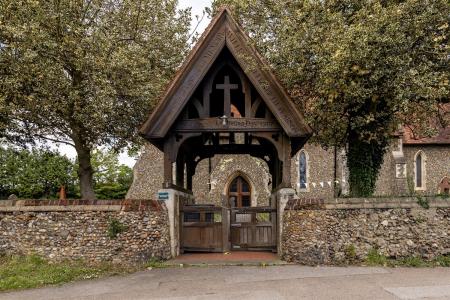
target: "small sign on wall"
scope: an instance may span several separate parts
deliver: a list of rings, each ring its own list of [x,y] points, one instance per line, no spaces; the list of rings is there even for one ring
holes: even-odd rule
[[[168,200],[169,198],[169,193],[167,192],[158,192],[158,200]]]

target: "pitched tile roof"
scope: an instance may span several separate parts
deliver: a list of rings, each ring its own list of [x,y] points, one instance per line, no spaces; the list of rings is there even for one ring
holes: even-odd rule
[[[432,136],[421,136],[414,132],[414,126],[403,126],[403,144],[410,145],[438,144],[450,144],[450,124],[443,125],[439,120],[435,119],[434,120],[430,120],[430,124],[436,129],[437,133]],[[450,103],[440,105],[440,110],[443,115],[450,115]]]

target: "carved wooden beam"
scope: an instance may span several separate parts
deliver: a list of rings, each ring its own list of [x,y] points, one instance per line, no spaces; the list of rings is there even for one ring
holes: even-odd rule
[[[280,125],[274,120],[269,120],[261,118],[227,118],[225,126],[223,123],[224,121],[218,118],[204,118],[200,119],[191,119],[179,121],[174,128],[176,132],[254,132],[258,131],[277,132],[281,130]]]

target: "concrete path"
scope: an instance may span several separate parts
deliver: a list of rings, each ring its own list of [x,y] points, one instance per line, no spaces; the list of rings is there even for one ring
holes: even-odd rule
[[[288,263],[281,261],[276,253],[257,251],[232,251],[234,252],[218,253],[186,253],[179,256],[166,262],[167,265],[175,265],[177,266],[181,264],[188,265],[207,265],[211,266],[218,265],[267,265],[283,265]]]
[[[259,267],[254,266],[200,267],[154,269],[129,275],[72,283],[61,286],[7,293],[0,293],[0,299],[162,299],[171,300],[186,299],[190,300],[229,299],[351,299],[450,299],[450,268],[419,269],[407,268],[390,269],[386,268],[351,267],[310,267],[294,265]]]

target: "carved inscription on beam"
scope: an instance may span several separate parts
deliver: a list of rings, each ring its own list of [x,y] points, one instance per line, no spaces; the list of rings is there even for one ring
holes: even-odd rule
[[[175,128],[175,131],[180,132],[221,132],[241,132],[264,131],[280,131],[281,128],[277,122],[271,120],[256,118],[228,118],[225,126],[222,120],[218,118],[205,118],[203,119],[196,119],[182,120],[178,122]]]

